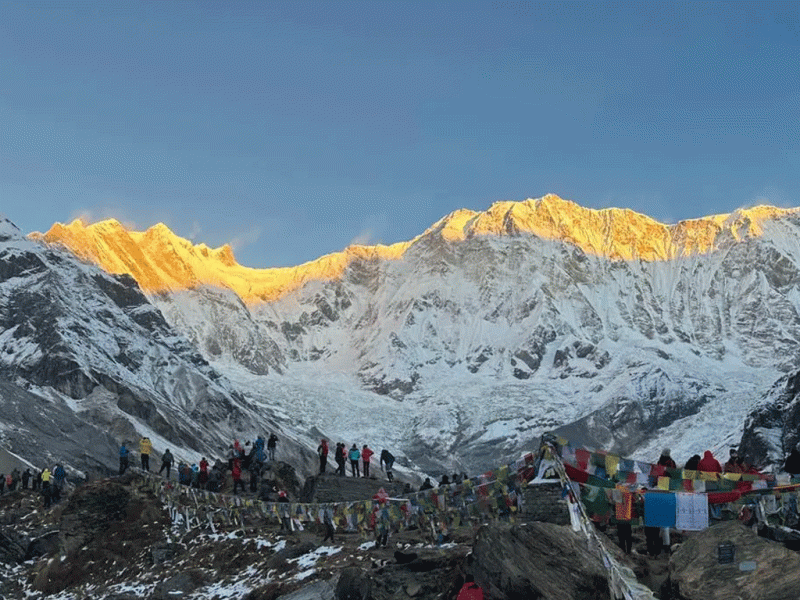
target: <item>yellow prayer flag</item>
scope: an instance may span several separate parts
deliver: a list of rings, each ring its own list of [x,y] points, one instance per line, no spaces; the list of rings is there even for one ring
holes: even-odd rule
[[[605,466],[607,475],[610,477],[614,476],[618,471],[620,457],[609,454],[605,456]]]
[[[668,491],[669,489],[670,478],[668,477],[658,477],[658,483],[657,488],[659,489]]]

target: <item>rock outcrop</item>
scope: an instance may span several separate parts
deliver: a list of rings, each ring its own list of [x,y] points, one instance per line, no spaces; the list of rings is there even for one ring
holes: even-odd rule
[[[606,571],[600,558],[588,550],[585,538],[575,533],[570,528],[547,523],[533,522],[517,526],[496,523],[482,527],[476,535],[472,564],[469,568],[476,580],[484,589],[486,600],[525,599],[560,600],[564,598],[610,600],[609,588]]]
[[[785,600],[789,598],[800,598],[800,555],[787,549],[784,545],[758,537],[754,532],[737,521],[727,521],[715,525],[690,537],[682,544],[671,558],[670,569],[673,597],[682,600],[729,600],[733,598],[740,600]],[[719,564],[718,544],[731,541],[735,548],[733,563]]]

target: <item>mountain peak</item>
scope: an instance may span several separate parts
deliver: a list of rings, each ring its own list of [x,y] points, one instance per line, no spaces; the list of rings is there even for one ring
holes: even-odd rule
[[[229,244],[216,249],[178,237],[163,223],[155,224],[144,232],[132,232],[112,218],[89,226],[77,219],[66,226],[57,222],[45,235],[34,233],[31,237],[65,245],[82,258],[93,261],[111,273],[130,273],[147,292],[184,289],[200,285],[212,285],[232,289],[246,302],[258,302],[275,299],[313,280],[328,280],[340,277],[354,260],[398,260],[417,241],[429,236],[439,236],[448,243],[458,243],[474,237],[531,235],[543,239],[573,244],[587,253],[615,260],[636,260],[655,261],[714,251],[722,240],[735,241],[762,235],[768,223],[800,210],[762,206],[740,209],[730,214],[713,216],[666,225],[629,209],[609,208],[598,210],[586,208],[552,193],[539,198],[522,201],[497,201],[482,213],[462,208],[448,214],[413,240],[389,245],[362,246],[355,245],[296,267],[264,269],[253,269],[239,265]]]
[[[6,241],[14,239],[21,238],[22,236],[21,232],[17,226],[1,214],[0,215],[0,241]]]
[[[668,225],[629,209],[617,208],[589,209],[553,194],[548,194],[540,198],[521,201],[497,201],[485,211],[478,213],[462,209],[455,211],[436,223],[425,234],[438,234],[448,241],[459,241],[476,236],[533,235],[543,239],[566,242],[581,248],[584,252],[616,260],[668,260],[676,257],[713,251],[722,239],[730,238],[736,240],[763,235],[765,223],[796,213],[799,209],[783,209],[770,206],[759,206],[738,210],[733,213],[683,221],[673,225]]]

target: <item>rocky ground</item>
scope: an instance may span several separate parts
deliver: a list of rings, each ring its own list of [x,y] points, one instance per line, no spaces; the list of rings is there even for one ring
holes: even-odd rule
[[[436,544],[428,531],[408,530],[392,534],[385,549],[359,534],[336,531],[335,541],[323,544],[322,526],[312,525],[300,531],[282,532],[276,523],[253,521],[238,526],[186,529],[178,519],[174,521],[145,478],[136,472],[83,484],[52,508],[44,509],[40,497],[27,489],[0,495],[0,599],[9,600],[109,598],[115,600],[187,598],[261,600],[454,600],[467,572],[475,575],[489,599],[610,599],[606,573],[601,560],[587,549],[586,541],[567,526],[537,521],[475,525],[456,528],[444,544]],[[738,598],[787,597],[763,593],[775,586],[783,564],[800,564],[796,554],[758,536],[737,522],[718,525],[677,543],[672,554],[653,559],[644,556],[644,540],[638,539],[630,558],[617,550],[609,530],[606,542],[613,554],[663,599],[694,599],[731,596],[708,595],[709,589],[740,590]],[[329,481],[305,485],[301,493],[363,493],[381,481]],[[758,566],[746,572],[714,561],[716,543],[722,538],[734,540],[742,557]],[[786,590],[794,574],[789,574],[777,589]]]

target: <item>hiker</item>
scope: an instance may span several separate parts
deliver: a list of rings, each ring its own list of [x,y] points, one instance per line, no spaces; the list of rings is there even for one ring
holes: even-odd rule
[[[210,472],[206,486],[206,489],[211,492],[218,492],[221,490],[223,479],[223,474],[221,470],[215,465]]]
[[[647,551],[648,555],[652,557],[656,557],[660,555],[662,549],[661,528],[653,526],[645,526],[644,529]]]
[[[670,457],[670,448],[665,448],[662,452],[657,464],[667,468],[675,469],[676,465],[675,461]]]
[[[61,489],[58,485],[53,478],[50,486],[49,487],[49,491],[51,498],[51,503],[55,504],[59,502],[61,498]]]
[[[129,460],[128,456],[129,452],[124,442],[119,449],[119,475],[122,475],[129,466]]]
[[[29,486],[29,482],[32,476],[32,474],[29,467],[23,473],[21,478],[22,482],[22,488],[23,490],[27,490]]]
[[[41,494],[42,494],[44,502],[44,508],[50,508],[53,498],[53,491],[49,485],[43,486]]]
[[[276,447],[278,439],[276,435],[273,433],[271,433],[267,443],[268,455],[269,453],[269,459],[271,462],[275,461],[275,457]]]
[[[200,471],[198,477],[198,481],[200,489],[205,489],[209,478],[208,468],[209,464],[204,456],[199,463],[199,467]]]
[[[58,494],[60,494],[60,492],[63,488],[65,480],[65,469],[61,463],[57,463],[53,471],[53,478],[55,487],[59,489]]]
[[[732,447],[729,452],[729,457],[728,461],[724,464],[723,471],[725,473],[743,473],[745,469],[743,462],[743,458],[739,457],[737,450]]]
[[[20,481],[20,473],[18,469],[14,468],[11,473],[8,477],[7,484],[10,492],[16,490],[17,486]]]
[[[387,449],[383,449],[380,455],[380,462],[382,469],[384,469],[386,473],[388,481],[393,481],[393,465],[395,458]]]
[[[169,449],[166,449],[164,454],[162,456],[162,462],[161,467],[159,471],[159,476],[166,468],[166,479],[170,479],[171,467],[174,459]]]
[[[149,462],[150,454],[152,450],[152,443],[149,438],[145,436],[140,440],[139,445],[139,449],[141,462],[141,466],[142,470],[149,472]]]
[[[464,584],[459,592],[456,600],[484,600],[484,596],[482,588],[475,582],[473,574],[466,575]]]
[[[249,470],[250,478],[249,485],[250,483],[250,491],[254,493],[258,491],[258,480],[261,473],[262,467],[257,460],[251,459],[248,469]]]
[[[420,491],[428,490],[433,488],[433,485],[429,477],[426,477],[423,483],[420,487]]]
[[[32,476],[32,491],[38,491],[41,487],[41,472],[36,469]]]
[[[243,493],[245,490],[244,483],[241,478],[242,473],[241,466],[241,460],[238,458],[234,458],[232,466],[233,490],[233,494],[237,494],[238,487],[241,486]]]
[[[794,447],[785,461],[783,470],[787,473],[791,475],[796,475],[800,474],[800,452],[797,447]]]
[[[698,454],[694,454],[685,464],[684,469],[685,470],[697,471],[699,462],[700,462],[701,458]]]
[[[6,478],[4,474],[0,474],[0,495],[2,495],[3,494],[6,482]]]
[[[42,491],[50,486],[51,472],[45,467],[40,474],[40,478],[42,482]]]
[[[324,509],[323,523],[325,528],[325,536],[322,541],[323,545],[329,538],[331,541],[331,543],[335,543],[334,536],[335,529],[332,520],[332,509]]]
[[[254,461],[257,465],[259,474],[263,471],[267,456],[265,448],[265,441],[263,437],[259,435],[254,444],[252,452],[251,465]]]
[[[364,444],[361,453],[362,462],[363,466],[363,478],[369,478],[369,473],[370,461],[371,457],[374,453],[368,446],[367,444]]]
[[[343,442],[339,442],[336,446],[335,455],[335,459],[337,466],[336,473],[341,476],[345,476],[345,447]]]
[[[327,464],[327,460],[329,449],[327,440],[323,438],[317,450],[319,457],[319,474],[321,475],[325,473]]]
[[[439,483],[439,486],[443,486],[451,484],[450,483],[449,478],[447,474],[446,474],[444,475],[443,475]]]
[[[710,450],[705,450],[703,459],[698,463],[698,470],[703,472],[714,473],[721,473],[722,469],[718,461],[714,457]]]
[[[359,461],[361,457],[361,454],[357,447],[358,446],[354,443],[350,449],[348,453],[348,458],[351,464],[351,473],[353,477],[360,477]]]

